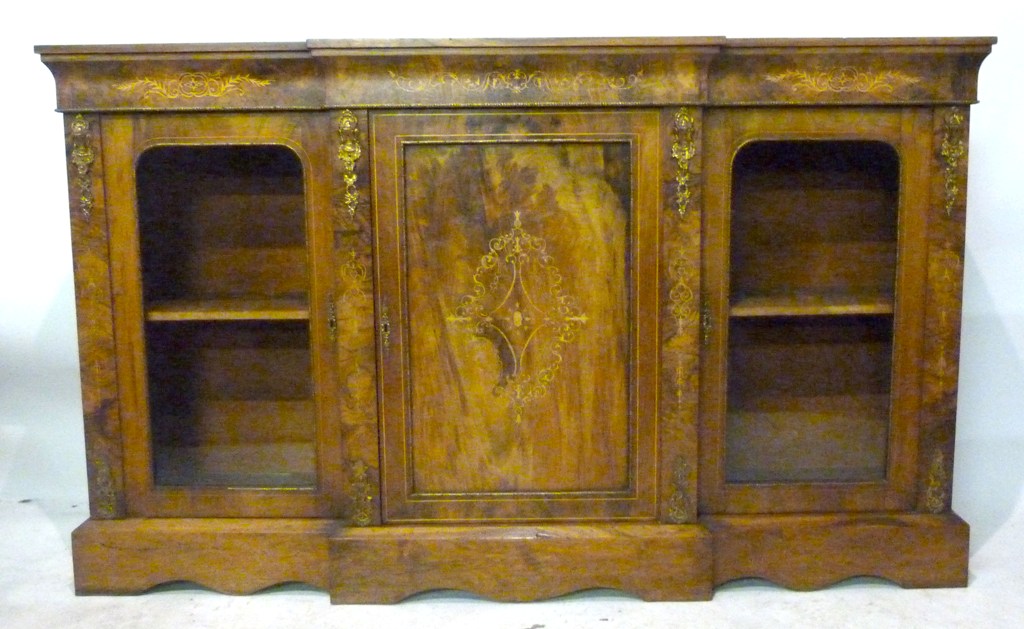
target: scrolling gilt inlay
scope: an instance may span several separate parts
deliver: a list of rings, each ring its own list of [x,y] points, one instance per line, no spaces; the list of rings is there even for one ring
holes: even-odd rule
[[[589,319],[576,304],[576,299],[564,291],[562,274],[547,251],[544,239],[530,234],[522,226],[521,213],[516,210],[512,229],[490,241],[489,250],[481,259],[474,273],[472,292],[462,297],[456,310],[447,316],[447,320],[478,336],[496,339],[501,357],[512,364],[505,364],[501,379],[495,387],[495,393],[506,398],[516,423],[520,422],[526,405],[546,394],[563,361],[563,349],[574,341]],[[543,357],[540,366],[529,369],[524,366],[524,358],[528,349]],[[527,274],[537,274],[528,283],[542,288],[538,291],[529,291],[523,277]],[[539,333],[546,329],[552,331],[554,336]]]
[[[920,83],[922,79],[896,70],[887,70],[877,71],[860,69],[850,66],[843,66],[814,71],[792,69],[764,76],[766,81],[789,86],[792,91],[808,94],[839,93],[854,93],[878,95],[890,95],[904,87]]]
[[[369,275],[365,266],[361,263],[357,254],[355,251],[349,251],[345,260],[340,266],[340,275],[343,281],[341,297],[342,301],[353,298],[364,297],[366,293],[365,287],[369,285]]]
[[[671,150],[671,155],[676,161],[676,209],[680,217],[684,217],[690,204],[693,194],[691,187],[692,183],[692,175],[690,169],[690,165],[697,151],[695,137],[695,123],[692,113],[686,108],[680,110],[674,115],[673,132],[674,139]]]
[[[690,269],[690,262],[684,255],[678,255],[672,261],[669,267],[669,274],[674,283],[669,293],[670,307],[673,318],[676,322],[677,334],[685,334],[686,329],[697,321],[699,315],[694,291],[691,285],[693,279]]]
[[[114,84],[114,88],[120,91],[141,94],[141,100],[148,101],[156,97],[172,100],[202,98],[217,98],[234,95],[239,96],[245,95],[248,89],[255,87],[264,87],[271,84],[273,80],[254,77],[248,74],[235,74],[226,76],[220,72],[184,72],[174,76],[164,77],[141,77]]]
[[[945,119],[943,138],[940,151],[944,164],[944,178],[945,200],[944,209],[947,217],[951,217],[954,209],[961,194],[961,162],[966,157],[967,147],[965,140],[965,114],[959,109],[955,107]]]
[[[445,90],[472,93],[494,92],[520,94],[529,91],[557,94],[606,90],[617,92],[636,90],[644,86],[645,78],[642,68],[627,74],[615,74],[598,71],[584,71],[576,73],[561,73],[518,68],[513,70],[470,73],[460,73],[452,71],[435,72],[423,77],[409,77],[392,70],[387,71],[394,84],[399,90],[410,93],[420,93]]]
[[[92,165],[95,160],[95,153],[92,147],[90,123],[80,114],[73,119],[71,127],[71,147],[70,162],[73,168],[73,193],[78,204],[78,208],[85,219],[90,218],[94,203],[94,198],[92,186]]]
[[[690,262],[684,255],[678,255],[669,265],[669,273],[673,283],[669,293],[670,311],[676,323],[676,336],[684,337],[687,329],[699,325],[705,325],[698,310],[697,301],[693,287],[696,279],[690,271]],[[677,352],[674,382],[677,407],[683,408],[687,395],[687,377],[695,357],[685,352]]]

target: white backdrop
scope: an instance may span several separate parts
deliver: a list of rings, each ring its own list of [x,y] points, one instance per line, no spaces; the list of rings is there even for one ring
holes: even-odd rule
[[[976,553],[1023,508],[1021,494],[1024,472],[1024,196],[1022,169],[1024,146],[1024,22],[1016,3],[1000,0],[907,2],[868,0],[846,3],[775,1],[702,3],[658,0],[620,2],[521,0],[505,3],[454,0],[365,2],[277,2],[221,3],[191,0],[156,3],[116,0],[86,2],[51,1],[20,5],[17,19],[9,11],[0,28],[3,76],[0,89],[0,179],[3,183],[0,222],[0,500],[26,496],[64,496],[81,502],[85,495],[80,419],[72,411],[56,423],[32,419],[31,408],[43,409],[50,396],[74,390],[77,361],[62,123],[55,111],[54,81],[31,49],[36,44],[268,41],[301,41],[313,38],[615,36],[852,37],[996,35],[1001,39],[981,68],[978,105],[972,108],[966,270],[954,508],[972,524],[972,552]],[[21,452],[16,444],[43,443],[32,457]]]

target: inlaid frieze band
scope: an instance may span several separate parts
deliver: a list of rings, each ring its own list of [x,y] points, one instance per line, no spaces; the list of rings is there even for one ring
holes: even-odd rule
[[[271,79],[258,78],[248,74],[239,74],[225,75],[220,72],[184,72],[173,76],[161,77],[145,76],[114,84],[114,88],[120,91],[138,94],[141,101],[146,102],[158,98],[170,100],[208,98],[219,98],[227,96],[244,96],[249,89],[265,87],[272,83]]]
[[[518,95],[527,92],[535,92],[545,94],[561,94],[586,93],[597,91],[628,92],[644,87],[646,79],[642,68],[629,73],[608,73],[600,71],[585,71],[574,73],[563,73],[532,69],[517,68],[506,71],[470,72],[441,71],[422,76],[411,77],[390,69],[388,73],[395,87],[406,93],[423,93],[447,90],[453,92],[474,94],[493,93]]]
[[[765,80],[788,87],[794,92],[805,94],[816,94],[833,93],[838,94],[851,93],[889,96],[906,87],[920,83],[922,79],[897,70],[869,70],[848,66],[838,66],[815,71],[800,69],[791,69],[776,73],[766,75]]]

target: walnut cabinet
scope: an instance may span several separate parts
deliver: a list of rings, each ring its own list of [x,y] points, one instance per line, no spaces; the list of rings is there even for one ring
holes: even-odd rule
[[[302,44],[119,46],[43,46],[36,49],[56,78],[59,109],[65,119],[91,516],[73,535],[76,588],[81,593],[129,593],[179,579],[238,594],[298,580],[329,591],[333,602],[388,602],[425,590],[455,588],[505,600],[528,600],[599,587],[617,588],[651,600],[707,599],[722,582],[753,576],[802,590],[868,574],[908,587],[963,586],[967,579],[968,526],[950,510],[969,120],[979,66],[995,39],[759,40],[696,38],[603,40],[310,41]]]

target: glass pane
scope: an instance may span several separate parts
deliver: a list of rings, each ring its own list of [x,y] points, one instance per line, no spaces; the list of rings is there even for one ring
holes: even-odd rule
[[[890,399],[892,339],[892,318],[881,316],[843,317],[765,318],[737,320],[730,328],[728,409],[726,436],[726,479],[730,482],[797,482],[879,480],[885,478]]]
[[[137,182],[145,300],[148,305],[167,300],[203,301],[224,298],[284,299],[305,300],[308,283],[302,165],[295,153],[282,146],[174,146],[153,147],[141,155],[137,170]]]
[[[734,305],[751,298],[843,300],[852,298],[892,300],[895,274],[899,164],[894,148],[881,142],[847,141],[775,141],[750,143],[740,150],[734,161],[731,227],[731,292]]]
[[[308,280],[302,165],[293,151],[281,146],[163,146],[146,151],[139,160],[137,182],[144,300],[148,390],[154,480],[156,485],[220,487],[311,487],[315,485],[315,415],[307,302]]]
[[[312,390],[308,329],[303,323],[253,322],[185,323],[152,323],[147,328],[149,391],[155,482],[159,485],[258,487],[310,487],[315,485],[315,409]]]
[[[734,161],[731,224],[731,273],[726,435],[726,480],[735,483],[782,482],[847,482],[885,479],[890,408],[899,170],[898,158],[891,146],[875,141],[767,141],[746,145]]]

